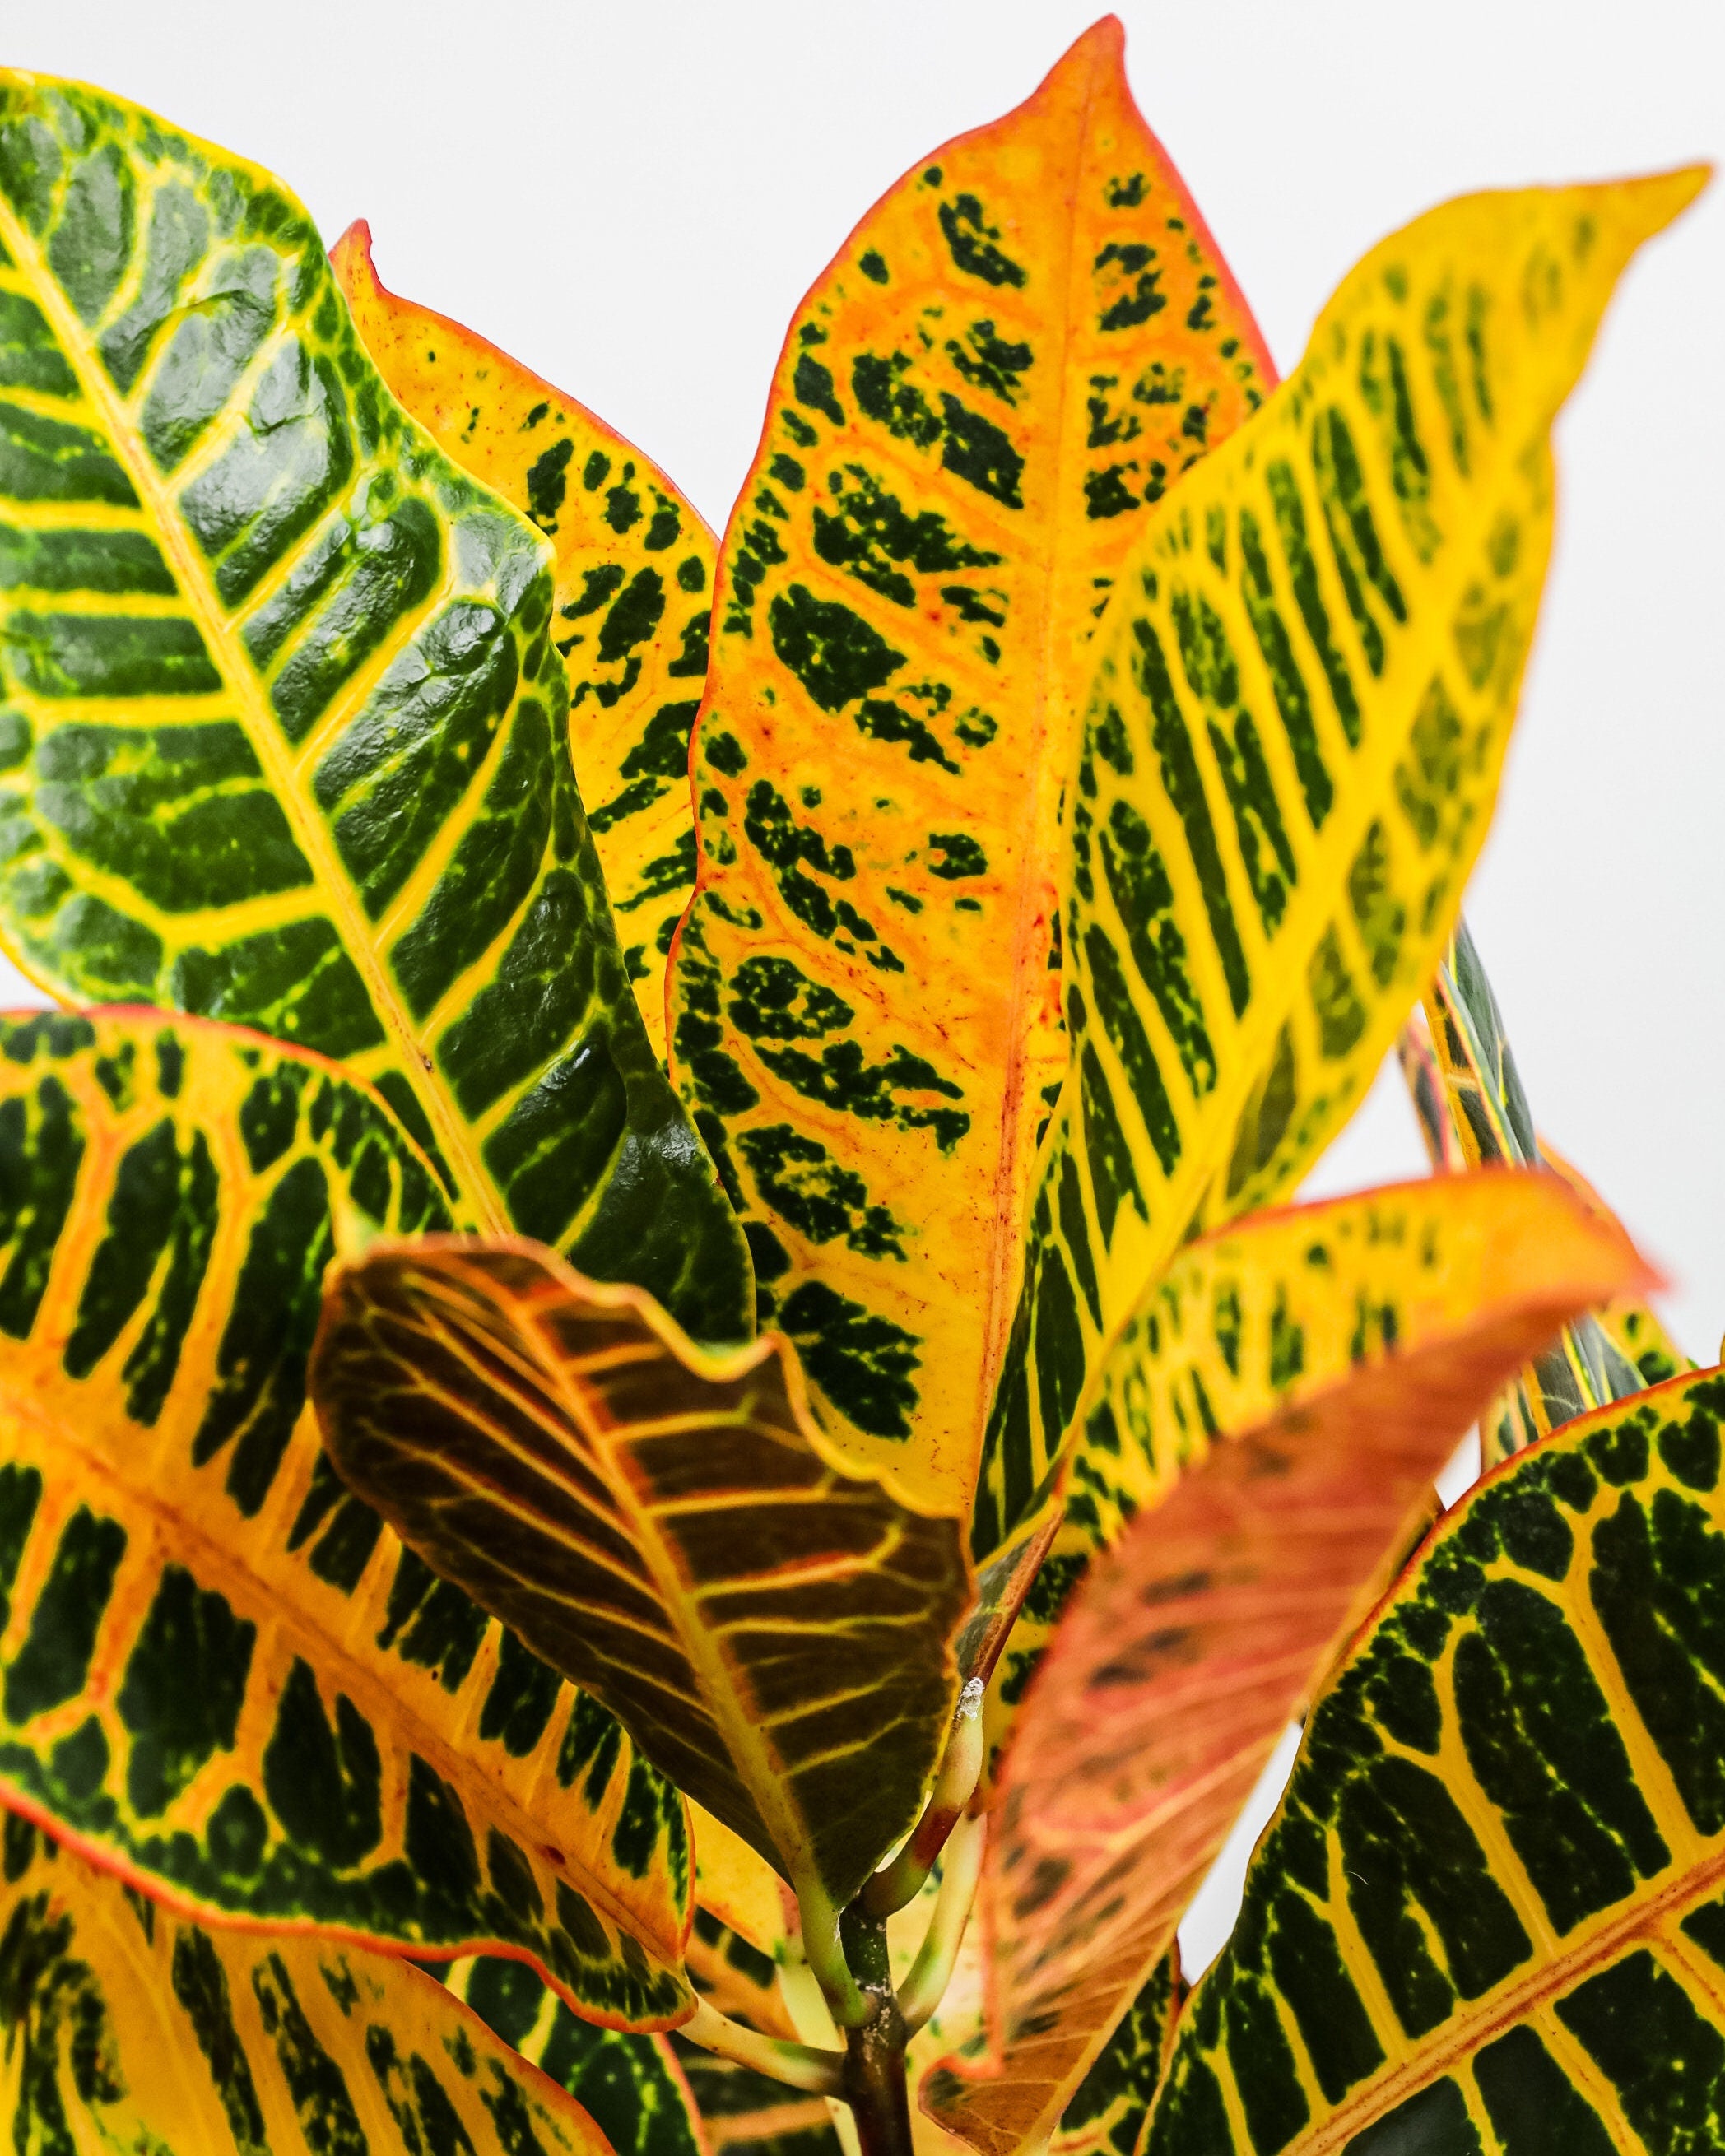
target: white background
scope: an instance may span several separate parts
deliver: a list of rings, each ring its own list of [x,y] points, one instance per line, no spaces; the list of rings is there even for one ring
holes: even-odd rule
[[[719,527],[755,447],[770,368],[794,304],[874,198],[940,141],[1020,101],[1093,14],[1068,0],[0,0],[0,63],[90,79],[276,170],[307,203],[328,240],[365,214],[391,287],[466,321],[595,408],[663,464]],[[1599,1184],[1673,1282],[1666,1306],[1686,1347],[1712,1360],[1725,1321],[1725,705],[1720,653],[1725,630],[1725,189],[1717,186],[1630,274],[1558,436],[1563,486],[1557,555],[1501,810],[1468,904],[1541,1126]],[[1131,76],[1140,105],[1180,166],[1286,372],[1331,288],[1374,239],[1442,198],[1471,188],[1610,175],[1725,154],[1725,7],[1717,0],[1196,0],[1184,7],[1123,0]],[[1329,1193],[1422,1170],[1423,1158],[1396,1084],[1383,1084],[1310,1186]],[[1230,1916],[1221,1881],[1185,1934],[1203,1960]]]

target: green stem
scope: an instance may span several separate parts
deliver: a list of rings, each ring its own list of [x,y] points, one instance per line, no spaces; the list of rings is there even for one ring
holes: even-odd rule
[[[863,2156],[914,2156],[904,2057],[908,2032],[892,1986],[885,1920],[867,1916],[855,1904],[840,1921],[846,1960],[869,2006],[868,2016],[857,2025],[846,2029],[841,2092],[852,2108]]]

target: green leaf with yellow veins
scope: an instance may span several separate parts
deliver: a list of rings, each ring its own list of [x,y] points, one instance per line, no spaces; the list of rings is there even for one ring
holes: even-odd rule
[[[716,541],[700,516],[657,467],[586,408],[462,325],[387,290],[372,266],[369,226],[358,221],[331,250],[332,266],[367,353],[394,396],[451,459],[535,522],[552,544],[553,640],[569,675],[571,755],[642,1017],[657,1055],[664,1056],[665,955],[695,877],[695,836],[688,776],[688,739],[705,680]]]
[[[837,1916],[914,1821],[946,1738],[959,1683],[949,1643],[972,1594],[960,1521],[917,1507],[888,1477],[855,1475],[810,1416],[795,1357],[778,1335],[724,1353],[701,1350],[639,1290],[585,1281],[543,1249],[522,1242],[431,1238],[377,1244],[332,1273],[311,1382],[326,1445],[338,1472],[437,1570],[511,1626],[534,1652],[609,1706],[659,1768],[764,1858],[796,1889],[809,1958],[835,1951]]]
[[[477,2156],[612,2156],[604,2135],[583,2107],[522,2060],[430,1976],[398,1958],[359,1953],[349,1943],[200,1928],[144,1899],[117,1878],[57,1846],[22,1818],[6,1817],[0,1905],[0,2034],[5,2046],[0,2095],[18,2150],[125,2149],[145,2156],[191,2150],[207,2156],[389,2156],[435,2150]]]
[[[0,1019],[0,1326],[7,1377],[0,1422],[0,1802],[42,1818],[96,1860],[191,1915],[276,1928],[322,1926],[399,1951],[457,1953],[480,1943],[531,1958],[585,2014],[649,2028],[681,2020],[692,2003],[679,1972],[692,1887],[685,1808],[598,1702],[578,1694],[418,1558],[331,1471],[305,1397],[326,1267],[380,1234],[441,1229],[449,1219],[437,1180],[373,1092],[324,1060],[236,1028],[137,1011]]]
[[[1698,168],[1624,183],[1466,197],[1435,209],[1370,251],[1323,311],[1296,372],[1153,513],[1105,617],[1081,754],[1067,797],[1070,849],[1064,953],[1072,1060],[1041,1159],[1024,1291],[989,1423],[973,1530],[979,1558],[1009,1536],[1060,1454],[1089,1380],[1139,1298],[1190,1233],[1266,1204],[1290,1188],[1359,1099],[1441,953],[1492,808],[1549,550],[1553,490],[1549,432],[1629,257],[1692,199],[1706,176]]]
[[[1016,1293],[1035,1147],[1065,1066],[1055,931],[1063,853],[1059,800],[1071,767],[1097,616],[1154,503],[1254,409],[1275,377],[1260,336],[1178,174],[1132,102],[1117,21],[1089,30],[1019,109],[923,159],[867,215],[797,312],[775,374],[763,439],[726,534],[715,596],[713,662],[692,762],[700,836],[697,894],[674,957],[670,1003],[674,1070],[739,1204],[768,1316],[797,1342],[826,1425],[857,1464],[901,1475],[909,1490],[956,1512],[966,1506]]]
[[[16,73],[0,76],[0,937],[32,978],[71,1002],[141,1001],[247,1024],[342,1060],[376,1086],[439,1170],[459,1218],[576,1251],[588,1271],[645,1281],[703,1337],[737,1337],[752,1327],[747,1259],[728,1209],[640,1022],[568,757],[565,670],[554,647],[550,548],[542,534],[453,464],[394,402],[364,353],[307,215],[270,176],[94,90]]]
[[[1004,1766],[981,1895],[995,2056],[980,2063],[956,2059],[925,2085],[924,2100],[942,2124],[990,2156],[1036,2144],[1063,2117],[1118,2023],[1174,1941],[1175,1928],[1281,1737],[1408,1548],[1435,1472],[1502,1378],[1579,1309],[1644,1283],[1648,1271],[1616,1224],[1598,1219],[1553,1178],[1526,1173],[1446,1177],[1247,1219],[1194,1245],[1144,1298],[1100,1375],[1070,1465],[1063,1534],[1038,1584],[1065,1606],[1029,1689]],[[1034,1604],[1014,1638],[1022,1648],[1047,1635],[1051,1609]]]
[[[1313,1708],[1287,1794],[1254,1856],[1234,1938],[1193,1995],[1142,2148],[1152,2156],[1386,2148],[1561,2148],[1574,2156],[1657,2156],[1718,2146],[1725,2127],[1725,1494],[1719,1481],[1725,1373],[1689,1374],[1564,1424],[1502,1468],[1450,1511]]]
[[[1424,998],[1430,1026],[1403,1047],[1402,1059],[1427,1147],[1438,1167],[1451,1151],[1467,1166],[1495,1163],[1549,1167],[1600,1216],[1613,1217],[1591,1185],[1538,1137],[1494,993],[1466,923],[1459,923]],[[1645,1304],[1633,1301],[1579,1317],[1536,1356],[1481,1419],[1484,1466],[1491,1466],[1562,1423],[1689,1368]]]
[[[517,1961],[482,1957],[461,1959],[440,1973],[444,1982],[501,2042],[534,2066],[585,2108],[616,2156],[712,2156],[676,2052],[665,2035],[626,2031],[579,2020],[530,1966]]]

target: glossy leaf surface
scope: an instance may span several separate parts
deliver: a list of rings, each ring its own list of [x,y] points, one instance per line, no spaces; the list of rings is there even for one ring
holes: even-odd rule
[[[1725,2133],[1725,1496],[1719,1485],[1725,1377],[1691,1375],[1563,1426],[1491,1476],[1450,1512],[1313,1711],[1286,1797],[1255,1856],[1235,1938],[1194,1995],[1146,2143],[1150,2156],[1377,2148],[1631,2156],[1712,2148]]]
[[[781,1870],[797,1888],[805,1913],[843,1906],[913,1818],[944,1738],[957,1685],[947,1642],[969,1594],[959,1523],[911,1511],[886,1484],[848,1475],[809,1414],[794,1357],[777,1336],[726,1355],[702,1353],[639,1291],[588,1283],[535,1245],[451,1241],[382,1245],[333,1275],[312,1379],[326,1441],[343,1478],[390,1518],[412,1548],[514,1627],[534,1651],[610,1706],[663,1772]]]
[[[440,1168],[461,1218],[567,1247],[590,1271],[644,1281],[706,1337],[747,1332],[747,1265],[728,1211],[639,1022],[567,757],[565,672],[553,646],[549,547],[542,535],[448,459],[391,399],[355,336],[310,219],[270,176],[85,88],[9,74],[0,81],[0,634],[6,680],[0,721],[0,934],[32,977],[73,1002],[133,999],[241,1022],[338,1059],[376,1084]]]
[[[1177,1924],[1281,1736],[1420,1514],[1430,1480],[1502,1378],[1575,1311],[1646,1276],[1631,1247],[1548,1178],[1492,1175],[1435,1180],[1260,1218],[1194,1247],[1137,1314],[1117,1348],[1073,1467],[1070,1515],[1092,1516],[1104,1545],[1064,1614],[1032,1685],[1007,1763],[983,1891],[999,2074],[931,2095],[941,2123],[999,2156],[1047,2133],[1122,2012],[1170,1947]]]
[[[1106,616],[1070,813],[1073,855],[1065,942],[1073,1062],[1044,1156],[1025,1289],[988,1433],[974,1541],[980,1558],[1023,1516],[1125,1317],[1191,1229],[1260,1206],[1288,1188],[1362,1095],[1438,958],[1491,808],[1551,540],[1550,423],[1579,371],[1615,280],[1637,245],[1681,210],[1705,177],[1697,170],[1617,185],[1464,198],[1427,214],[1370,252],[1323,310],[1301,367],[1249,424],[1203,462],[1153,515]]]
[[[95,2149],[223,2156],[608,2156],[606,2140],[588,2114],[459,2008],[435,1979],[404,1963],[332,1943],[201,1928],[175,1918],[11,1816],[5,1822],[0,1908],[0,2115],[10,2119],[12,2147],[52,2156]]]
[[[358,221],[331,249],[331,264],[368,356],[393,395],[450,459],[534,522],[552,542],[553,641],[569,675],[570,750],[630,978],[655,1052],[664,1056],[665,954],[695,876],[695,842],[688,776],[688,740],[704,682],[716,542],[701,519],[664,473],[584,407],[460,324],[387,290],[372,266],[369,226]]]
[[[572,1998],[599,2018],[664,2025],[690,2006],[676,1968],[689,1917],[690,1863],[683,1806],[596,1701],[581,1697],[412,1553],[331,1473],[304,1397],[326,1265],[375,1235],[446,1225],[436,1181],[376,1097],[327,1064],[239,1029],[144,1011],[0,1020],[0,1796],[187,1912],[285,1927],[315,1923],[414,1952],[485,1945],[535,1956]]]
[[[576,2017],[531,1968],[520,1962],[482,1957],[462,1959],[441,1972],[444,1983],[503,2043],[531,2063],[584,2107],[617,2156],[712,2156],[711,2144],[703,2135],[687,2082],[666,2036],[605,2028]]]
[[[696,747],[700,892],[673,963],[673,1065],[744,1213],[768,1313],[798,1342],[827,1421],[856,1459],[900,1471],[911,1490],[956,1509],[966,1502],[1018,1276],[1033,1151],[1065,1065],[1053,938],[1060,870],[1059,795],[1069,776],[1095,619],[1152,503],[1257,404],[1271,376],[1263,345],[1177,174],[1131,101],[1116,20],[1086,32],[1024,105],[919,163],[870,212],[796,313],[774,379],[764,437],[725,538],[714,614],[714,666]]]

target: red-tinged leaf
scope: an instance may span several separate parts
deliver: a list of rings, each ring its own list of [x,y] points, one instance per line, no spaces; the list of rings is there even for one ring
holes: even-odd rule
[[[1550,1177],[1498,1173],[1454,1178],[1260,1218],[1230,1236],[1281,1306],[1281,1273],[1317,1262],[1343,1219],[1373,1217],[1382,1255],[1373,1328],[1362,1313],[1357,1353],[1283,1411],[1216,1438],[1166,1496],[1096,1558],[1058,1627],[1023,1711],[984,1880],[994,2060],[952,2067],[924,2093],[939,2123],[991,2156],[1004,2156],[1046,2133],[1160,1956],[1280,1735],[1353,1624],[1455,1439],[1504,1377],[1578,1309],[1645,1282],[1649,1274],[1620,1231],[1594,1217]],[[1168,1320],[1130,1332],[1113,1398],[1147,1403]],[[1241,1305],[1250,1295],[1225,1300],[1236,1361]]]

